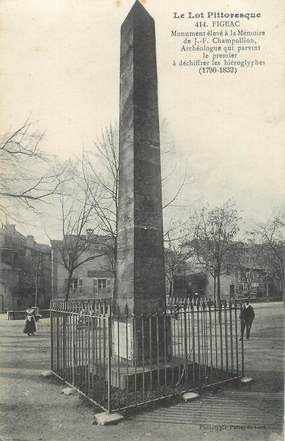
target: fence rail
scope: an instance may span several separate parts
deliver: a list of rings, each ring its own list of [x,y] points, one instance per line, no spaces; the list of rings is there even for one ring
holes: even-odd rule
[[[121,410],[181,393],[187,390],[201,388],[215,383],[229,381],[244,375],[243,341],[239,340],[238,318],[240,309],[237,304],[224,302],[219,304],[205,303],[194,305],[190,302],[168,306],[164,313],[133,315],[112,313],[111,304],[88,300],[68,302],[51,301],[51,368],[59,376],[82,392],[90,399],[109,411]]]

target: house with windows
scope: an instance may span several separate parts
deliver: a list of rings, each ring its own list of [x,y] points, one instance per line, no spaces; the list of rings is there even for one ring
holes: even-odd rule
[[[77,264],[78,264],[73,273],[70,279],[67,267],[69,265],[64,264],[64,259],[72,259],[71,250],[66,250],[66,258],[63,252],[64,241],[56,240],[51,240],[51,255],[52,275],[51,279],[52,291],[52,299],[58,299],[65,298],[68,283],[69,285],[69,299],[78,298],[95,298],[108,299],[112,297],[114,282],[114,273],[112,269],[112,255],[110,243],[110,239],[104,236],[90,235],[87,231],[86,236],[79,237],[85,249],[80,251]],[[70,237],[70,244],[75,238]],[[68,243],[65,237],[65,244]],[[74,253],[74,248],[71,248]]]
[[[15,225],[9,224],[3,224],[0,228],[0,311],[24,309],[30,304],[36,305],[42,308],[48,308],[51,294],[51,251],[49,245],[37,243],[32,235],[25,236],[18,231]]]
[[[253,300],[264,299],[268,299],[281,297],[281,290],[279,281],[266,267],[259,262],[256,246],[248,245],[243,244],[242,252],[237,258],[230,256],[227,263],[224,264],[220,275],[220,295],[223,300],[243,299],[247,297]],[[174,297],[192,297],[194,292],[198,293],[200,298],[215,299],[216,283],[213,277],[206,267],[196,261],[195,255],[191,257],[181,264],[176,267],[173,276],[172,288]],[[262,249],[258,252],[262,255]]]

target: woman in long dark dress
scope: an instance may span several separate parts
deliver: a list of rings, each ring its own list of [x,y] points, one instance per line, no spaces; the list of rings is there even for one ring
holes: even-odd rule
[[[26,311],[27,315],[25,321],[24,331],[23,332],[29,336],[34,334],[34,332],[36,332],[35,312],[35,311],[30,304],[28,308]]]

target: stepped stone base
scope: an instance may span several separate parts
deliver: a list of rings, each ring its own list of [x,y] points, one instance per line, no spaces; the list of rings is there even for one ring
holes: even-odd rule
[[[200,371],[200,381],[205,382],[209,376],[211,370],[205,366],[200,366],[196,363],[189,362],[186,366],[184,360],[174,360],[159,364],[159,366],[144,366],[132,367],[120,366],[116,364],[112,365],[111,376],[111,380],[112,386],[124,390],[131,392],[144,389],[147,390],[155,388],[158,386],[169,386],[173,388],[184,384],[197,385]],[[218,381],[224,379],[224,374],[221,370],[217,369],[214,373]]]

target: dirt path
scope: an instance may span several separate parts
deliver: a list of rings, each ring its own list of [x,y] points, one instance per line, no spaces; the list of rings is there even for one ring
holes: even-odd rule
[[[19,321],[7,321],[4,315],[0,317],[0,349],[1,353],[0,364],[0,441],[82,441],[110,441],[114,440],[135,441],[181,441],[188,440],[231,441],[247,440],[256,441],[277,441],[277,435],[273,436],[271,430],[251,430],[234,428],[228,429],[202,426],[197,424],[173,424],[167,421],[162,424],[154,421],[141,421],[140,416],[127,419],[116,426],[103,427],[92,424],[94,413],[97,411],[78,395],[66,396],[60,393],[64,386],[55,379],[47,379],[40,376],[41,371],[49,368],[49,319],[41,320],[39,336],[31,337],[26,336],[22,333],[23,323]]]

